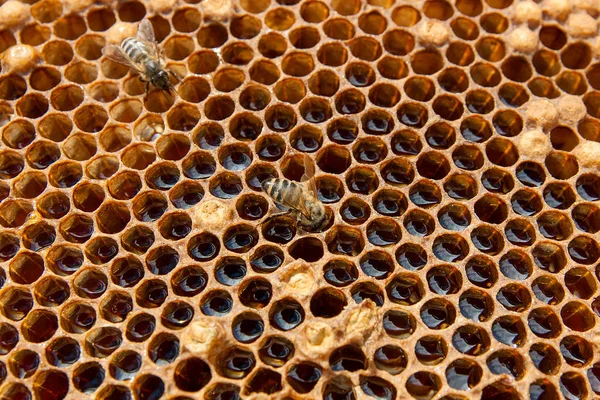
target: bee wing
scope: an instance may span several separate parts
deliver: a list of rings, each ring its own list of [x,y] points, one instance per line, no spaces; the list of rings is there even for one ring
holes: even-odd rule
[[[153,27],[151,23],[148,19],[143,19],[140,23],[138,27],[137,38],[147,42],[154,43],[156,42],[154,31]]]
[[[304,167],[305,171],[301,178],[301,182],[305,183],[308,189],[315,198],[317,197],[317,189],[315,179],[314,180],[315,169],[309,156],[306,153],[304,156]]]
[[[133,69],[140,73],[142,73],[141,69],[131,60],[119,46],[113,45],[109,45],[102,49],[102,53],[109,59],[115,62],[128,66]]]
[[[138,27],[137,37],[140,41],[144,42],[152,54],[151,55],[152,58],[158,58],[161,56],[160,51],[156,42],[154,31],[153,27],[151,23],[147,18],[141,21]]]
[[[304,201],[305,200],[301,200],[299,204],[296,207],[296,208],[304,217],[309,218],[310,218],[311,214],[311,212]]]

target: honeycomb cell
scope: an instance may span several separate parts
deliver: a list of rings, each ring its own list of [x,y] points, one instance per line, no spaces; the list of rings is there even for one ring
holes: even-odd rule
[[[232,329],[234,338],[241,343],[251,343],[257,340],[264,332],[264,323],[260,316],[257,314],[249,312],[245,312],[235,317],[232,323]]]
[[[187,392],[195,392],[200,390],[210,382],[212,376],[210,368],[206,362],[197,357],[190,357],[183,360],[178,363],[174,373],[174,379],[175,383],[178,388]]]
[[[21,43],[32,46],[37,46],[42,44],[49,40],[51,35],[51,31],[49,27],[33,23],[22,28],[21,33]]]
[[[156,322],[155,318],[151,315],[146,313],[139,313],[130,319],[127,325],[126,334],[127,339],[133,342],[143,342],[149,338],[152,334],[156,326]]]
[[[46,358],[50,364],[50,365],[58,367],[66,367],[77,362],[81,355],[81,349],[77,341],[69,338],[58,338],[53,340],[46,346],[45,353]]]
[[[469,359],[462,358],[454,361],[447,367],[445,374],[449,386],[457,390],[469,390],[480,384],[483,374],[483,370],[477,363]]]
[[[102,233],[113,234],[121,232],[127,225],[130,222],[131,218],[129,211],[125,205],[114,202],[105,202],[97,211],[97,227]]]
[[[487,293],[476,289],[469,289],[461,294],[459,301],[459,307],[462,315],[474,321],[485,321],[490,318],[494,310],[493,300]]]
[[[452,42],[448,47],[446,54],[446,58],[452,63],[459,66],[467,66],[473,63],[475,57],[474,52],[470,45],[462,42]]]
[[[561,392],[565,398],[580,399],[587,398],[588,394],[588,390],[585,384],[585,378],[578,373],[574,371],[570,371],[565,373],[561,375],[560,380],[560,388]]]
[[[580,302],[576,301],[573,301],[566,304],[561,310],[561,317],[564,324],[569,328],[575,331],[583,332],[593,328],[595,324],[594,316],[587,306]]]
[[[247,269],[243,259],[236,257],[225,257],[218,262],[215,269],[215,276],[218,282],[226,286],[234,286],[240,283],[246,275]],[[254,308],[262,308],[270,301],[272,290],[271,285],[267,282],[260,279],[245,282],[241,288],[240,299],[244,305]]]
[[[25,148],[35,140],[35,128],[31,123],[25,120],[17,120],[7,125],[3,130],[2,139],[7,146],[13,149],[17,150]]]
[[[316,364],[308,362],[304,362],[292,366],[288,371],[286,379],[290,386],[297,392],[303,394],[308,393],[313,390],[313,389],[321,377],[322,369]]]
[[[592,360],[593,354],[592,344],[585,339],[578,336],[570,335],[572,336],[567,336],[562,339],[560,345],[560,350],[563,358],[568,365],[579,368],[587,365]]]
[[[530,385],[530,389],[529,390],[531,399],[539,399],[543,398],[554,399],[558,399],[559,397],[557,390],[552,382],[546,379],[538,379]]]
[[[561,365],[561,360],[560,355],[556,349],[550,345],[542,342],[534,343],[530,348],[529,355],[536,368],[545,374],[550,375],[555,375],[558,371]]]
[[[299,111],[301,115],[306,122],[313,123],[320,123],[326,121],[332,117],[332,111],[329,105],[325,100],[318,98],[305,98],[300,105]]]
[[[210,386],[207,390],[205,398],[208,400],[218,400],[222,396],[226,397],[229,396],[234,399],[238,396],[241,389],[236,385],[232,384],[224,383],[217,383]]]
[[[406,352],[399,347],[394,345],[385,345],[376,350],[373,358],[375,365],[378,369],[383,370],[393,375],[397,375],[405,370],[408,362]]]
[[[153,397],[161,397],[164,393],[165,387],[164,383],[161,378],[151,374],[145,374],[138,377],[134,383],[134,391],[138,393],[136,397],[142,397],[139,395],[148,393],[148,396]],[[131,396],[129,393],[127,397]]]
[[[90,362],[79,365],[73,372],[73,383],[76,389],[86,394],[90,394],[96,391],[101,384],[103,383],[106,373],[100,364],[95,362]]]
[[[295,104],[302,100],[306,95],[306,88],[303,82],[297,78],[286,78],[276,83],[274,90],[276,97],[281,101]],[[315,85],[319,87],[318,76],[320,74],[326,74],[326,70],[319,73],[313,74],[310,79],[309,84],[311,91],[315,92]],[[313,82],[317,80],[316,84]],[[239,102],[242,102],[241,98]]]
[[[47,188],[47,181],[45,176],[43,173],[35,171],[31,171],[20,175],[14,180],[13,187],[13,194],[17,197],[29,199],[38,197]]]
[[[311,23],[319,23],[327,19],[329,15],[329,9],[326,4],[319,1],[309,1],[304,3],[303,3],[300,9],[300,13],[302,17],[306,22]]]
[[[487,332],[482,328],[475,325],[464,325],[456,329],[452,337],[452,343],[456,350],[464,354],[477,356],[483,354],[489,350],[490,344],[490,339]]]
[[[432,99],[435,94],[435,90],[434,83],[427,78],[423,77],[412,77],[405,82],[404,89],[406,93],[411,99],[422,102],[426,102]]]
[[[2,300],[2,306],[0,309],[3,315],[7,318],[13,321],[21,321],[26,317],[33,307],[33,297],[28,290],[17,288],[19,287],[8,287],[0,297]]]
[[[596,363],[592,365],[592,366],[587,372],[587,377],[591,387],[594,392],[594,393],[598,393],[599,389],[598,382],[598,364]]]
[[[173,301],[175,302],[168,303],[163,310],[161,317],[161,324],[169,329],[174,330],[185,328],[192,320],[194,313],[192,306],[185,302],[181,301]]]
[[[455,322],[456,315],[456,311],[453,305],[449,302],[441,298],[435,298],[423,304],[420,310],[420,317],[424,324],[430,329],[438,330],[447,328]]]
[[[208,50],[202,50],[191,54],[188,58],[188,64],[190,71],[196,74],[207,74],[212,72],[216,70],[220,62],[218,56],[214,51]],[[187,80],[183,80],[185,81],[180,85],[184,86],[183,90],[185,91],[186,83]],[[203,85],[199,88],[206,90],[210,89]],[[182,90],[181,86],[179,90]]]
[[[346,184],[351,192],[359,194],[369,194],[375,191],[379,184],[379,180],[373,170],[361,167],[356,167],[346,172]],[[387,172],[391,174],[393,172],[388,172],[390,168],[381,172]],[[403,177],[399,179],[405,178]]]
[[[56,233],[54,227],[43,222],[40,223],[29,225],[22,231],[22,242],[25,248],[35,251],[39,251],[52,245],[56,239]],[[17,258],[12,263],[18,263]]]
[[[241,141],[252,141],[258,138],[263,129],[263,124],[260,119],[250,113],[240,113],[233,117],[229,125],[229,129],[234,138]]]
[[[328,318],[334,317],[340,314],[347,305],[347,300],[343,292],[332,288],[327,288],[319,291],[314,294],[311,300],[310,307],[312,314],[317,317]]]
[[[560,89],[564,91],[569,94],[576,95],[580,95],[584,94],[587,90],[587,84],[585,79],[580,73],[571,71],[564,71],[558,75],[555,80]]]
[[[198,43],[201,47],[210,48],[217,48],[221,46],[226,42],[228,38],[228,34],[226,28],[222,25],[217,23],[215,24],[210,24],[206,25],[199,30],[197,34],[197,39]]]
[[[486,363],[488,368],[493,374],[500,375],[505,374],[511,376],[516,380],[522,379],[525,372],[524,360],[520,354],[513,350],[499,350],[488,356]]]
[[[354,301],[358,304],[362,303],[365,300],[371,300],[376,306],[381,307],[385,301],[384,296],[382,291],[379,287],[372,283],[368,282],[361,282],[354,285],[351,289],[351,295]],[[385,320],[384,323],[384,328],[389,335],[393,337],[394,327],[390,326]],[[393,316],[390,316],[391,319],[394,319]],[[412,322],[416,323],[415,321],[411,320],[411,324]],[[412,323],[411,328],[414,328],[413,325]]]
[[[94,156],[97,150],[96,144],[94,139],[91,135],[83,134],[75,134],[66,139],[63,143],[62,148],[64,154],[69,158],[79,161],[85,161]],[[94,179],[105,179],[103,172],[105,172],[109,177],[118,165],[118,161],[112,157],[109,156],[104,158],[99,158],[100,161],[93,161],[88,164],[87,172]]]
[[[405,228],[411,235],[419,237],[423,237],[428,236],[432,234],[435,228],[435,220],[426,212],[419,210],[412,210],[407,213],[404,218],[403,224]]]
[[[264,339],[259,349],[258,353],[261,360],[265,363],[276,368],[284,365],[294,356],[295,350],[294,345],[290,341],[283,337],[277,336],[272,336]]]
[[[5,261],[12,259],[18,252],[20,248],[20,239],[16,236],[8,232],[3,232],[0,236],[0,260]]]
[[[380,219],[372,220],[367,226],[367,238],[370,243],[376,246],[387,246],[395,244],[399,242],[401,237],[400,228],[393,220],[389,219],[379,218]]]
[[[231,297],[227,292],[223,291],[214,291],[209,293],[204,296],[200,306],[202,311],[205,315],[212,316],[222,316],[230,312],[233,306],[233,301]]]
[[[180,344],[178,339],[174,335],[167,333],[162,333],[157,335],[151,340],[148,353],[149,358],[157,365],[165,365],[173,363],[178,358],[180,351]]]
[[[386,279],[393,270],[392,266],[393,264],[391,258],[388,254],[381,251],[374,250],[367,253],[358,261],[363,272],[368,276],[378,279]],[[399,233],[399,227],[395,226],[398,231]]]
[[[50,311],[46,310],[32,310],[23,320],[21,326],[21,333],[24,339],[32,343],[40,343],[45,342],[54,336],[59,327],[58,323],[58,319],[56,315]]]
[[[532,289],[536,297],[541,301],[547,304],[552,305],[560,303],[563,299],[565,295],[565,292],[563,288],[560,284],[554,277],[546,275],[542,275],[534,280],[532,283]]]
[[[411,188],[409,193],[409,197],[412,202],[419,207],[424,208],[429,208],[435,206],[441,202],[441,192],[437,186],[429,181],[425,180],[422,180],[415,183]]]
[[[415,345],[415,354],[419,362],[424,365],[436,365],[443,361],[446,358],[448,350],[447,344],[443,338],[439,336],[428,335],[420,338]]]

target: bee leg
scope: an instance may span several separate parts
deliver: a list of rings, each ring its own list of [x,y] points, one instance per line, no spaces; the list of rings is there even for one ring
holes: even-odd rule
[[[302,221],[302,216],[300,213],[297,217],[297,221],[296,225],[297,229],[297,233],[298,237],[301,237],[311,233],[307,228],[307,227]]]
[[[173,84],[172,85],[170,81],[169,84],[169,90],[168,88],[169,94],[174,95],[177,93],[177,92]]]
[[[165,93],[165,91],[161,90],[162,93],[165,98],[165,99],[168,103],[170,99],[169,98]],[[168,94],[171,94],[170,89],[166,90],[170,93]]]
[[[178,81],[176,82],[180,82],[181,81],[181,77],[173,72],[173,71],[169,69],[165,71],[167,71],[167,73],[168,73],[172,76]]]
[[[145,94],[144,101],[146,102],[148,98],[149,92],[150,81],[147,81],[146,84],[145,90]]]
[[[261,226],[274,218],[282,216],[284,216],[297,213],[297,211],[292,209],[288,209],[288,210],[273,214],[266,218],[261,222],[259,223],[259,227],[263,227]]]

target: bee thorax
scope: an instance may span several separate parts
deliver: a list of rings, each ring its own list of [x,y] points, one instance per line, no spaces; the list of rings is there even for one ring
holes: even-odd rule
[[[311,203],[309,203],[309,210],[311,211],[311,215],[310,219],[314,222],[318,222],[322,221],[325,217],[326,211],[324,205],[317,200]]]

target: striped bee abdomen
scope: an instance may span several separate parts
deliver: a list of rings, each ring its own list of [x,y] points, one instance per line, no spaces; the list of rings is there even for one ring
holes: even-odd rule
[[[286,179],[276,178],[270,178],[262,182],[262,189],[276,202],[287,207],[297,209],[302,197],[303,191],[302,186],[292,181]]]
[[[141,42],[135,38],[131,37],[123,40],[121,44],[121,47],[128,57],[134,62],[142,65],[149,60],[148,51],[144,43]]]

